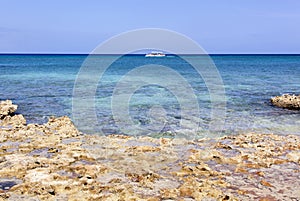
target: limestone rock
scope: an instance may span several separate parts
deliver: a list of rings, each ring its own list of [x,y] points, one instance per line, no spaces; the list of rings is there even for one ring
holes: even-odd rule
[[[274,105],[278,107],[285,108],[289,109],[300,110],[300,95],[293,95],[285,94],[281,96],[278,96],[271,98],[271,103]]]
[[[225,136],[221,138],[196,140],[170,139],[161,139],[146,137],[133,137],[118,135],[105,136],[81,134],[76,128],[68,117],[50,118],[48,123],[42,125],[34,124],[15,126],[19,121],[19,125],[26,122],[21,115],[10,115],[15,109],[6,109],[7,115],[0,119],[0,200],[95,200],[142,200],[146,201],[167,200],[276,200],[300,200],[300,136],[294,135],[257,134],[253,133]],[[1,126],[1,122],[6,124],[15,123],[7,126]]]
[[[10,116],[6,116],[1,120],[0,121],[0,126],[16,126],[25,125],[26,123],[26,119],[22,116],[24,115],[19,114],[19,115]]]
[[[288,152],[287,156],[289,160],[295,162],[295,163],[300,162],[300,152],[298,151],[293,151],[289,153]]]
[[[16,111],[18,106],[17,105],[13,105],[11,100],[7,100],[5,101],[1,101],[0,104],[0,119],[2,119],[2,118],[15,112]]]
[[[49,120],[45,125],[54,133],[56,133],[63,137],[75,137],[80,135],[80,133],[74,125],[69,117],[65,116],[61,117],[57,117],[59,118],[51,117]]]
[[[26,123],[26,121],[23,115],[13,115],[13,114],[17,109],[18,106],[13,104],[11,100],[7,100],[5,101],[1,101],[0,104],[0,126],[16,126],[25,125]]]

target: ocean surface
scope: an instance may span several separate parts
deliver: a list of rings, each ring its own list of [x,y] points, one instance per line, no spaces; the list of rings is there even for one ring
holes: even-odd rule
[[[199,136],[204,135],[209,137],[212,110],[211,93],[206,79],[200,75],[192,66],[180,57],[172,55],[161,58],[146,58],[142,55],[126,55],[119,58],[109,66],[102,75],[94,74],[100,78],[94,94],[95,114],[98,122],[88,122],[96,120],[89,117],[93,111],[86,110],[82,115],[84,125],[78,128],[83,131],[89,133],[96,132],[101,134],[124,133],[136,133],[138,127],[147,128],[139,135],[170,136],[186,132],[189,136],[187,129],[181,128],[180,124],[181,120],[198,124],[199,128],[196,132]],[[212,55],[211,58],[220,76],[225,91],[226,111],[225,117],[221,113],[219,118],[225,121],[221,129],[212,131],[220,135],[253,132],[260,133],[293,134],[300,135],[300,111],[295,111],[273,107],[270,103],[271,97],[288,93],[300,94],[300,55]],[[29,123],[45,123],[50,116],[61,116],[66,115],[73,118],[72,104],[74,87],[78,74],[88,55],[0,55],[0,100],[10,99],[19,106],[17,112],[23,114]],[[195,114],[191,114],[192,118],[188,117],[188,111],[183,117],[181,106],[193,103],[181,103],[177,93],[173,92],[174,88],[167,88],[160,86],[156,83],[139,87],[134,91],[130,91],[131,83],[124,78],[135,68],[150,64],[165,66],[178,73],[181,77],[191,88],[199,105],[200,113],[196,115],[199,120],[194,120]],[[122,118],[117,117],[112,111],[112,97],[119,93],[130,93],[130,102],[124,100],[129,109],[128,113],[134,125],[122,122]],[[122,83],[127,82],[128,90],[118,91],[114,90],[123,79]],[[109,55],[97,55],[98,65],[112,56]],[[161,124],[158,129],[150,130],[156,123]],[[186,56],[192,61],[196,56]],[[83,94],[82,106],[86,105]],[[89,125],[96,125],[91,130]],[[183,93],[184,98],[190,95]],[[177,90],[182,91],[179,85]],[[162,70],[162,76],[166,76]]]

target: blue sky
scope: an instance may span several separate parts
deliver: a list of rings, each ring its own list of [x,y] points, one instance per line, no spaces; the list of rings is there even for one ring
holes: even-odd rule
[[[62,1],[54,0],[49,1],[27,0],[12,0],[8,1],[0,0],[0,53],[89,53],[100,43],[117,34],[134,29],[145,28],[160,28],[169,29],[185,35],[196,41],[209,53],[300,53],[300,0],[294,0],[206,0],[190,0],[186,1],[166,0],[153,0],[149,1],[137,0],[119,0],[101,1],[91,0],[83,1],[75,0],[71,1],[67,0]]]

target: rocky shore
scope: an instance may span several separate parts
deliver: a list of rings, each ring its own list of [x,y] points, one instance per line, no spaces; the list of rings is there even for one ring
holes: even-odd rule
[[[278,107],[290,109],[296,110],[300,110],[300,95],[293,95],[285,94],[281,96],[278,96],[271,98],[271,103],[276,106]]]
[[[292,135],[283,136],[272,134],[254,134],[254,133],[223,137],[218,139],[187,140],[181,139],[157,139],[146,137],[135,138],[130,136],[116,135],[106,136],[86,135],[79,132],[68,117],[50,118],[48,122],[42,125],[28,124],[22,115],[13,115],[17,108],[11,101],[1,101],[0,106],[0,200],[116,200],[145,200],[150,201],[169,200],[258,200],[262,201],[285,200],[300,200],[300,137]]]

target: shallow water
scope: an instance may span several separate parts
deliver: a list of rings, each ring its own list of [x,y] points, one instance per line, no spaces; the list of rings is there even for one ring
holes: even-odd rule
[[[185,119],[187,127],[193,126],[195,122],[199,121],[200,128],[197,134],[206,136],[209,130],[209,125],[211,121],[211,108],[210,93],[204,80],[187,62],[176,56],[160,58],[146,58],[142,55],[128,55],[120,58],[109,67],[100,80],[95,95],[95,103],[97,120],[96,128],[91,128],[90,124],[96,124],[91,116],[92,112],[86,111],[83,115],[85,126],[78,127],[83,131],[108,134],[115,133],[121,133],[125,130],[129,133],[135,134],[137,126],[147,130],[136,134],[147,135],[151,133],[156,136],[167,136],[174,137],[172,133],[184,133],[187,129],[180,128],[180,121]],[[225,124],[224,128],[215,132],[221,135],[225,134],[251,132],[286,134],[300,134],[300,112],[277,108],[272,106],[269,101],[271,97],[287,93],[300,93],[300,56],[294,55],[264,55],[233,55],[216,55],[212,57],[223,82],[226,95],[226,117],[219,116],[225,119]],[[0,55],[0,99],[11,99],[15,103],[19,105],[18,112],[23,114],[29,123],[43,123],[52,115],[58,116],[67,115],[72,117],[72,99],[74,83],[81,66],[88,55]],[[148,64],[153,64],[166,66],[179,73],[186,82],[191,86],[199,104],[200,111],[198,115],[199,119],[195,119],[195,111],[189,110],[190,116],[182,116],[180,107],[189,103],[181,103],[171,90],[154,84],[140,87],[132,94],[129,104],[129,114],[135,125],[118,122],[123,120],[116,119],[111,110],[111,97],[114,93],[117,85],[126,74],[136,68]],[[98,56],[97,60],[101,62],[111,56]],[[129,88],[123,88],[119,93],[131,93]],[[160,113],[163,107],[166,114]],[[156,129],[156,123],[161,124]],[[120,130],[120,125],[125,127]],[[194,59],[194,55],[188,59]],[[131,86],[132,82],[126,85]]]

